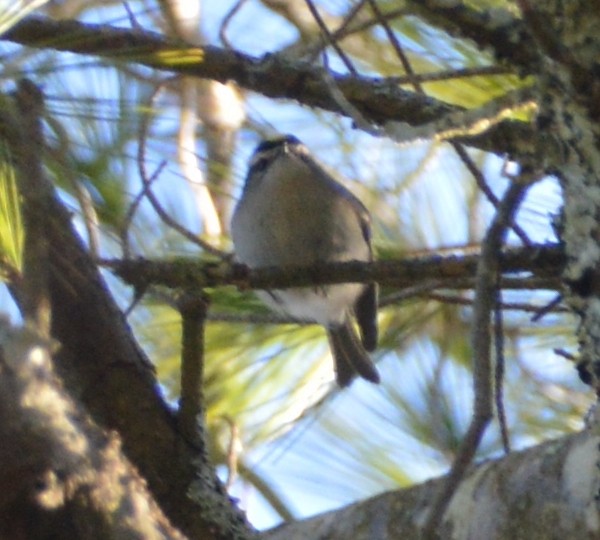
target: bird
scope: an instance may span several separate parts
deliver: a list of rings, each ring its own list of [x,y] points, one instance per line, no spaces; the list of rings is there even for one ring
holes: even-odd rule
[[[231,223],[231,232],[236,260],[251,269],[263,267],[306,266],[345,261],[373,261],[370,213],[359,199],[325,170],[300,140],[291,134],[261,141],[252,155],[241,196],[234,210]],[[258,297],[271,308],[299,320],[310,320],[325,327],[334,362],[336,382],[341,387],[349,386],[357,375],[373,383],[380,383],[380,375],[367,351],[375,350],[378,338],[377,315],[377,283],[345,283],[331,285],[257,291]],[[355,319],[360,330],[360,339],[354,325]]]

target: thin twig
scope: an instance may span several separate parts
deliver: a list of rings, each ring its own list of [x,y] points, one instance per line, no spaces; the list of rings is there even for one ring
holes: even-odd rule
[[[348,15],[346,21],[332,34],[334,39],[339,40],[344,38],[354,33],[362,32],[380,23],[380,19],[374,18],[359,23],[354,26],[350,27],[350,22],[365,4],[368,0],[360,0]],[[403,8],[397,8],[389,11],[382,16],[387,21],[389,21],[402,16],[409,12]]]
[[[494,392],[496,409],[503,447],[506,455],[510,453],[510,442],[504,404],[504,395],[503,391],[505,367],[504,344],[504,328],[502,306],[502,291],[500,287],[500,272],[497,268],[496,277],[496,283],[494,299],[494,325],[493,323],[494,333],[495,363],[494,376]]]
[[[492,416],[491,354],[490,315],[493,309],[496,273],[499,267],[501,250],[507,230],[528,186],[514,181],[509,186],[483,241],[481,255],[478,265],[475,291],[476,299],[474,306],[471,341],[474,358],[473,363],[474,394],[473,413],[470,424],[443,487],[436,495],[431,505],[428,519],[423,530],[423,538],[437,538],[437,530],[455,491],[458,487],[474,457],[487,426]]]
[[[129,242],[129,228],[136,212],[143,199],[149,195],[152,185],[160,176],[167,164],[166,160],[162,160],[152,174],[147,180],[143,182],[142,188],[139,193],[135,196],[126,213],[120,233],[122,241],[122,247],[123,255],[126,259],[131,256],[131,252]]]
[[[208,252],[221,258],[227,258],[229,255],[205,241],[189,230],[181,225],[174,219],[169,214],[162,206],[160,202],[154,194],[150,187],[153,181],[153,177],[149,177],[146,170],[145,163],[147,132],[149,128],[150,114],[145,114],[142,118],[140,123],[137,162],[139,175],[142,181],[144,188],[144,194],[159,217],[165,224],[175,230],[180,234],[191,242]],[[154,99],[156,94],[152,94],[151,98]],[[160,168],[154,173],[156,174],[162,169]],[[151,99],[150,105],[153,103]]]
[[[332,32],[330,37],[331,41],[336,43],[353,32],[357,32],[356,27],[352,29],[347,28],[362,8],[366,0],[360,0],[356,5],[351,8],[338,28],[333,32]],[[321,38],[319,41],[319,45],[307,48],[307,56],[313,61],[319,53],[327,46],[327,42]],[[370,21],[372,26],[376,21]]]
[[[142,29],[142,27],[137,20],[132,9],[131,8],[128,1],[126,0],[122,2],[126,12],[127,16],[127,17],[132,28],[137,29]]]
[[[538,308],[536,314],[531,318],[531,322],[537,322],[543,318],[546,314],[550,312],[555,311],[556,306],[562,302],[563,296],[562,294],[558,294],[554,299],[541,308]]]
[[[196,80],[190,77],[182,77],[179,82],[179,122],[177,134],[177,159],[184,177],[194,191],[196,203],[199,209],[204,231],[207,236],[215,239],[221,237],[223,233],[223,225],[217,209],[214,197],[208,186],[205,175],[199,165],[198,156],[196,152],[196,140],[197,134],[199,89]]]
[[[447,289],[447,284],[443,280],[436,279],[432,280],[429,280],[403,289],[387,295],[379,301],[379,306],[383,307],[394,304],[416,297],[421,297],[426,295],[432,291],[443,287]]]
[[[336,42],[340,39],[349,34],[348,33],[354,31],[349,29],[350,24],[355,18],[363,7],[367,0],[361,0],[354,5],[353,5],[338,28],[333,32],[332,31],[331,36],[332,40]]]
[[[345,114],[352,119],[356,127],[372,135],[379,136],[383,135],[381,129],[374,127],[354,105],[350,102],[339,88],[335,80],[328,69],[324,69],[322,77],[322,80],[326,85],[331,97]]]
[[[144,159],[149,122],[145,115],[140,122],[138,137],[139,142],[138,147],[137,159],[138,167],[142,181],[142,188],[139,193],[134,199],[128,208],[119,232],[123,254],[126,259],[131,256],[129,237],[129,231],[138,208],[153,182],[159,177],[166,164],[166,161],[161,162],[153,174],[148,178]],[[154,101],[159,93],[163,89],[164,82],[159,83],[161,84],[156,85],[149,97],[144,110],[152,111]]]
[[[445,81],[463,78],[499,75],[506,75],[512,73],[506,66],[491,65],[489,66],[481,66],[469,68],[463,68],[439,71],[428,73],[414,73],[409,76],[388,77],[386,80],[398,84],[411,84],[416,81],[420,83]]]
[[[335,50],[346,67],[351,74],[357,75],[357,71],[351,61],[334,38],[321,17],[312,0],[305,0],[306,3],[312,15],[320,29],[323,35],[324,40],[330,44]]]
[[[554,348],[553,351],[557,356],[560,356],[572,362],[576,362],[578,359],[577,355],[574,354],[569,352],[564,349],[560,348]]]
[[[453,304],[465,306],[470,306],[474,303],[473,299],[466,297],[454,294],[434,293],[436,292],[424,294],[421,298],[432,300],[447,304]],[[535,305],[519,302],[501,302],[500,306],[503,311],[521,311],[527,313],[539,313],[540,307]],[[569,310],[563,307],[559,308],[555,308],[550,311],[554,313],[567,313]],[[380,303],[381,304],[386,302],[387,297],[384,297]]]
[[[226,48],[234,50],[234,48],[227,37],[227,29],[233,18],[239,11],[247,0],[238,0],[233,6],[227,13],[224,18],[218,33],[220,39]]]
[[[497,209],[500,202],[499,200],[488,185],[483,174],[473,161],[463,145],[455,142],[450,142],[453,148],[462,162],[475,180],[479,188],[491,204]],[[517,224],[513,223],[511,227],[515,233],[523,243],[526,246],[530,246],[533,244],[524,230]]]
[[[389,41],[397,55],[402,65],[407,77],[417,93],[425,95],[425,93],[418,79],[414,77],[415,73],[408,58],[404,52],[403,48],[389,24],[388,20],[383,15],[377,4],[376,0],[367,0],[375,16],[379,23],[383,28],[387,36]]]
[[[227,476],[225,484],[226,491],[229,491],[232,487],[238,475],[238,467],[240,455],[240,438],[239,427],[235,420],[230,415],[225,415],[223,417],[229,428],[229,440],[227,446],[226,462],[227,464]]]
[[[239,313],[219,312],[212,310],[207,316],[208,320],[215,322],[222,322],[246,324],[289,324],[312,325],[315,321],[297,319],[273,313]],[[408,288],[413,294],[406,294],[400,300],[394,295],[386,296],[381,299],[379,303],[380,308],[384,308],[399,302],[414,298],[420,300],[426,301],[428,300],[450,305],[473,306],[474,300],[454,294],[446,294],[438,292],[418,292],[420,288],[427,290],[430,286],[416,286]],[[529,313],[539,311],[539,306],[517,302],[502,302],[499,307],[504,311],[518,311]],[[557,313],[568,313],[566,308],[552,310]]]

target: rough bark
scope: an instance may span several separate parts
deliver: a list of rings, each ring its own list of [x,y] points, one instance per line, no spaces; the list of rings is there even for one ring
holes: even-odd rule
[[[455,494],[440,527],[440,537],[446,540],[550,540],[554,539],[589,540],[598,538],[600,534],[600,515],[598,504],[600,481],[598,474],[598,447],[600,440],[597,427],[575,435],[556,440],[473,467]],[[264,534],[264,540],[346,540],[350,538],[354,540],[418,540],[433,497],[443,487],[444,477],[413,487],[383,494],[347,507],[305,520],[283,525]]]
[[[431,288],[460,289],[472,288],[479,257],[478,249],[459,254],[455,252],[412,256],[370,263],[347,262],[307,267],[266,268],[249,271],[245,266],[226,261],[218,263],[205,263],[195,260],[182,258],[173,261],[138,259],[104,261],[105,265],[114,271],[123,281],[141,289],[151,285],[160,285],[172,288],[200,289],[225,285],[236,285],[243,289],[280,288],[321,284],[376,281],[381,284],[400,289],[421,285],[429,279],[433,284]],[[508,289],[550,289],[559,290],[561,286],[560,276],[566,261],[561,245],[555,244],[529,246],[525,248],[507,248],[502,254],[500,265],[503,276],[502,287]]]
[[[160,70],[214,80],[224,83],[232,80],[242,88],[273,98],[294,99],[305,105],[338,113],[346,116],[350,113],[331,92],[332,82],[350,104],[369,121],[382,124],[396,122],[389,128],[390,133],[436,121],[441,123],[444,129],[454,131],[454,140],[485,150],[533,159],[544,141],[527,123],[509,120],[498,122],[484,132],[463,133],[460,128],[473,120],[463,119],[464,109],[446,104],[429,97],[401,89],[394,80],[331,73],[326,77],[323,69],[305,62],[291,61],[284,55],[267,55],[261,58],[252,57],[237,51],[227,50],[212,46],[191,47],[178,41],[169,40],[156,33],[69,21],[57,21],[31,16],[3,34],[2,39],[31,47],[53,49],[138,63]],[[493,110],[489,114],[496,115],[497,111]]]
[[[50,353],[52,342],[37,335],[33,330],[12,328],[6,321],[0,321],[0,457],[0,537],[8,539],[101,540],[111,539],[168,540],[183,540],[184,536],[172,527],[156,503],[145,482],[122,452],[120,437],[114,432],[108,434],[102,431],[67,394],[53,371]]]
[[[98,424],[108,429],[114,429],[121,435],[125,454],[137,466],[157,501],[174,525],[192,538],[241,539],[251,535],[251,531],[242,515],[225,493],[212,468],[199,448],[186,438],[178,427],[175,416],[160,396],[152,366],[137,344],[122,313],[117,307],[96,266],[74,229],[70,215],[58,198],[44,176],[30,177],[24,183],[21,176],[29,172],[25,148],[28,143],[27,133],[14,114],[14,105],[8,98],[0,115],[0,135],[11,148],[22,197],[30,207],[30,212],[46,217],[45,240],[48,247],[49,274],[48,285],[52,318],[51,334],[61,345],[54,358],[57,373],[62,379],[68,392],[84,406]],[[17,300],[23,299],[23,282],[13,284],[13,291]]]
[[[580,0],[558,1],[554,0],[538,5],[522,1],[524,15],[543,57],[537,68],[539,103],[538,128],[550,131],[555,138],[557,151],[548,150],[543,164],[558,175],[563,188],[564,206],[560,233],[565,245],[567,260],[564,275],[567,293],[565,297],[570,306],[581,318],[579,333],[581,374],[600,396],[600,131],[600,81],[598,77],[598,59],[600,55],[600,41],[597,31],[600,21],[600,6],[598,2],[585,2]]]

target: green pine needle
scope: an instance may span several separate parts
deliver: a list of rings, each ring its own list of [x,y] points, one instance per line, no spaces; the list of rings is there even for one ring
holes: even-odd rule
[[[17,188],[16,176],[9,148],[4,142],[0,141],[0,279],[5,281],[21,271],[24,237],[24,232],[22,220],[19,194]]]

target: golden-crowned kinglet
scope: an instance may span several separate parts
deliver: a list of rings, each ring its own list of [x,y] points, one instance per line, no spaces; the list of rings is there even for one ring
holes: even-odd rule
[[[370,216],[363,204],[349,191],[329,175],[295,136],[288,136],[264,141],[257,147],[251,161],[242,196],[234,212],[231,229],[237,260],[253,268],[272,266],[310,266],[318,263],[372,260]],[[295,318],[315,321],[326,328],[335,364],[337,383],[343,387],[349,385],[356,373],[375,384],[380,380],[378,372],[366,351],[375,350],[377,339],[377,289],[375,284],[348,283],[314,287],[259,291],[259,296],[266,304]],[[361,335],[360,340],[353,326],[353,315],[357,320]]]

